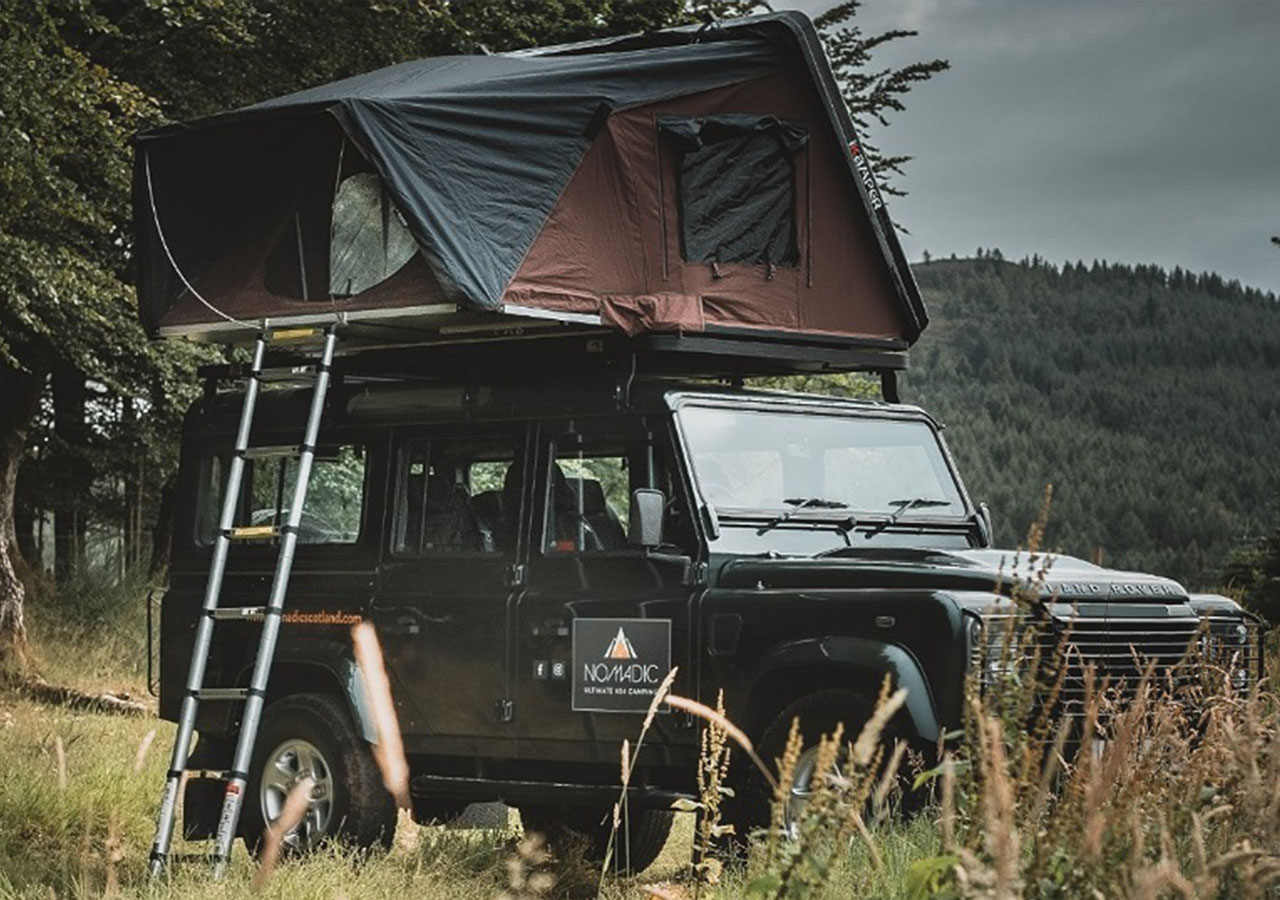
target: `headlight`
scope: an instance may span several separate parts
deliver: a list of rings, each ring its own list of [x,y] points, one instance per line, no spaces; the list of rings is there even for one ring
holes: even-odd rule
[[[980,616],[970,614],[968,618],[967,635],[968,662],[970,669],[979,669],[982,683],[986,685],[1012,677],[1020,677],[1023,668],[1018,637],[1013,631],[1016,621],[1014,616],[1007,614],[989,614]]]
[[[1200,640],[1201,657],[1207,664],[1226,670],[1233,690],[1241,691],[1248,690],[1253,679],[1260,676],[1260,648],[1255,628],[1237,618],[1209,617]]]

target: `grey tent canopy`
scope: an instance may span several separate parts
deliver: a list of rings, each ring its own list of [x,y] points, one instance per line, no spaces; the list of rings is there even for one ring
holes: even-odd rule
[[[601,328],[629,334],[743,331],[803,342],[836,337],[862,346],[901,350],[913,343],[927,322],[924,307],[811,23],[800,13],[777,13],[720,24],[497,55],[432,58],[408,62],[218,115],[145,132],[136,139],[134,198],[141,319],[151,335],[235,341],[259,323],[341,322],[377,331],[384,343],[404,343],[462,328],[509,327],[512,321]]]

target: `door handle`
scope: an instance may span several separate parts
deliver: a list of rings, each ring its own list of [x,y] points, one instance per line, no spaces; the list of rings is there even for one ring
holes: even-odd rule
[[[530,630],[533,637],[542,638],[561,638],[568,637],[570,632],[569,625],[563,620],[548,620],[541,623],[535,623]]]
[[[421,633],[422,628],[418,618],[411,616],[400,616],[392,623],[381,626],[380,630],[387,634],[396,635],[416,635]]]

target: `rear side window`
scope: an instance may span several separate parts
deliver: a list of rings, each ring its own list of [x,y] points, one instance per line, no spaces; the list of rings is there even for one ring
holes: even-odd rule
[[[366,457],[363,447],[356,445],[318,447],[299,527],[298,540],[300,544],[353,544],[360,538],[366,489]],[[299,461],[291,456],[246,460],[241,489],[233,524],[238,527],[287,524]],[[230,456],[225,454],[208,456],[202,461],[196,530],[197,543],[208,547],[216,538]]]
[[[809,139],[804,125],[767,116],[735,114],[697,118],[661,117],[657,126],[674,150],[682,255],[689,262],[762,264],[789,267],[797,265],[796,186],[796,155]]]
[[[519,522],[522,476],[518,469],[514,470],[515,438],[504,436],[468,438],[414,439],[407,441],[398,457],[392,548],[394,553],[413,555],[499,553],[513,547]]]

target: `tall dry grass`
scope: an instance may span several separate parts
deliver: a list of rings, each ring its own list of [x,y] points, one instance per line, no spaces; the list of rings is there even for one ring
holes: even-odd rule
[[[1003,606],[1009,618],[1001,639],[989,652],[1000,656],[999,677],[990,678],[984,659],[974,666],[967,684],[966,728],[943,748],[940,764],[917,780],[932,785],[936,802],[920,818],[928,830],[888,895],[918,900],[952,898],[1073,900],[1077,898],[1211,898],[1251,900],[1280,897],[1280,699],[1266,681],[1236,691],[1230,673],[1192,648],[1174,674],[1148,666],[1136,683],[1113,684],[1084,667],[1084,700],[1069,717],[1060,714],[1070,625],[1060,645],[1046,647],[1035,628],[1053,559],[1039,550],[1051,493],[1046,492],[1044,510],[1012,572],[1030,573],[1008,585]],[[820,742],[818,772],[826,772],[790,840],[782,832],[784,809],[800,747],[797,727],[780,761],[772,826],[759,843],[741,885],[742,895],[754,900],[832,897],[832,879],[847,859],[859,851],[867,862],[840,889],[853,896],[874,896],[885,855],[881,848],[902,832],[898,826],[867,827],[862,815],[895,791],[895,782],[874,772],[891,749],[882,745],[884,727],[902,696],[882,693],[877,709],[853,742],[839,728]]]
[[[660,700],[706,720],[698,832],[686,818],[661,862],[640,878],[602,878],[594,890],[609,900],[650,896],[690,898],[991,898],[1280,898],[1280,701],[1267,683],[1235,691],[1225,673],[1200,659],[1200,679],[1193,689],[1172,695],[1154,671],[1124,697],[1096,678],[1077,717],[1065,725],[1043,711],[1061,683],[1011,679],[969,684],[966,731],[946,745],[938,766],[920,778],[933,789],[935,803],[910,821],[893,818],[898,782],[882,773],[902,750],[885,744],[883,730],[902,696],[886,691],[872,719],[825,738],[815,794],[792,835],[783,835],[783,806],[801,748],[797,734],[780,760],[757,760],[778,785],[772,826],[754,837],[744,866],[721,856],[718,804],[724,793],[727,755],[754,756],[752,741],[718,710],[661,692]],[[0,687],[0,898],[215,897],[340,898],[564,897],[571,883],[543,843],[514,829],[475,833],[418,827],[402,818],[403,840],[373,862],[335,847],[261,871],[239,851],[226,881],[213,885],[203,864],[176,865],[159,886],[145,882],[146,855],[163,777],[164,754],[140,752],[153,728],[161,745],[173,738],[169,724],[44,706]],[[81,683],[92,685],[115,651],[131,655],[119,686],[137,690],[136,646],[94,643],[89,625],[48,627],[36,606],[32,632],[58,636],[59,647],[36,649]],[[1032,541],[1016,569],[1033,572],[1030,583],[1011,592],[1029,608],[1053,564]],[[998,652],[1026,661],[1045,651],[1026,632],[1010,627]],[[629,782],[644,736],[622,748],[621,781]],[[625,829],[627,812],[623,790],[614,821]]]

